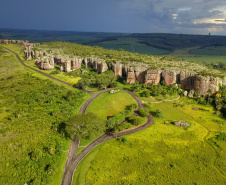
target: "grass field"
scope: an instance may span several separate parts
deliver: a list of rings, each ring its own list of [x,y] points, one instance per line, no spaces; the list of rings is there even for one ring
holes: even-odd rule
[[[142,40],[136,38],[120,37],[115,40],[111,41],[110,41],[99,42],[91,45],[94,45],[99,46],[108,49],[115,49],[115,50],[119,49],[123,49],[126,51],[143,54],[154,55],[163,55],[169,53],[169,51],[161,49],[158,49],[144,44],[138,43]]]
[[[173,52],[167,55],[178,58],[182,60],[189,61],[201,62],[201,63],[205,62],[210,64],[213,63],[217,63],[222,62],[226,63],[225,49],[226,47],[224,46],[219,46],[215,47],[209,47],[200,49],[200,47],[196,47],[181,49],[176,50]]]
[[[191,54],[202,55],[213,55],[217,56],[224,55],[225,57],[226,53],[226,46],[211,46],[209,47],[202,47],[197,49],[191,50],[190,51]]]
[[[151,112],[159,109],[163,112],[164,118],[155,118],[155,124],[147,129],[138,133],[126,136],[128,143],[122,143],[116,140],[110,141],[103,145],[99,148],[94,150],[95,154],[86,162],[86,158],[83,162],[86,166],[87,174],[83,174],[81,184],[152,184],[218,184],[222,185],[226,183],[225,174],[225,143],[214,140],[215,143],[210,141],[217,133],[226,129],[226,121],[216,116],[212,107],[201,106],[185,99],[179,100],[186,102],[186,107],[175,107],[172,102],[163,102],[154,104],[149,108]],[[190,127],[186,128],[176,127],[173,125],[167,125],[163,123],[167,120],[183,120],[190,123]],[[196,111],[192,110],[193,107],[200,108]],[[77,180],[79,175],[77,174]]]
[[[109,116],[112,116],[113,114],[118,113],[124,111],[126,106],[132,104],[136,103],[132,96],[122,91],[121,91],[114,94],[109,93],[105,93],[96,98],[89,106],[87,110],[87,112],[92,112],[96,114],[102,119],[107,120],[108,115]]]
[[[35,145],[37,139],[40,145],[44,143],[46,138],[45,136],[54,138],[55,137],[60,137],[52,134],[51,128],[52,120],[48,120],[46,125],[45,115],[42,111],[46,112],[46,109],[42,107],[43,109],[37,106],[32,110],[37,112],[40,108],[40,113],[35,115],[41,116],[37,119],[33,120],[33,112],[27,112],[24,115],[21,111],[22,118],[20,122],[16,122],[17,120],[14,121],[14,126],[5,124],[4,118],[11,115],[13,111],[17,110],[18,103],[15,99],[23,90],[26,95],[30,93],[30,88],[38,94],[40,90],[34,85],[32,87],[28,85],[24,89],[24,74],[30,73],[33,76],[37,77],[41,80],[45,80],[50,78],[46,77],[22,66],[17,59],[14,54],[11,53],[0,47],[0,76],[2,84],[1,83],[0,100],[0,123],[1,157],[3,152],[5,157],[1,158],[0,165],[1,180],[0,181],[4,182],[2,178],[4,172],[6,176],[11,174],[6,170],[2,171],[5,167],[6,160],[12,169],[13,165],[17,170],[14,174],[13,178],[8,179],[9,183],[16,179],[19,173],[21,174],[21,170],[18,170],[19,168],[24,169],[20,162],[23,160],[27,162],[27,166],[26,170],[30,169],[31,163],[28,156],[26,154],[26,147],[30,145]],[[65,145],[61,148],[63,151],[62,155],[55,164],[59,165],[56,169],[51,175],[53,180],[50,185],[56,184],[60,184],[62,176],[70,142],[70,140],[61,139],[60,143],[61,142]],[[70,90],[77,92],[77,90],[73,88],[54,81],[50,79],[51,82],[55,83],[60,86],[56,86],[56,91],[64,86],[65,91]],[[78,106],[77,108],[75,104],[73,110],[75,113],[78,112],[82,103]],[[30,103],[25,104],[21,107],[25,110],[28,111],[27,105],[31,106],[31,100]],[[49,88],[47,81],[42,81],[44,82],[43,87],[47,87],[45,89]],[[42,129],[39,128],[40,124],[37,120],[42,119],[42,124]],[[11,161],[15,160],[15,155],[19,159],[11,165]],[[30,84],[34,83],[34,77],[29,80]],[[50,111],[51,106],[47,106],[47,111]],[[10,150],[11,152],[10,156],[14,156],[9,158],[8,153]],[[20,157],[23,155],[26,155],[21,161]],[[12,46],[8,45],[9,47],[16,48],[17,45]],[[86,94],[84,100],[90,96]],[[5,132],[5,128],[7,130],[11,130],[11,132]],[[6,104],[9,100],[13,103]],[[5,151],[6,146],[11,146]],[[22,182],[14,182],[14,184],[18,184]],[[34,136],[28,138],[29,134]],[[25,175],[23,177],[22,175],[18,178],[22,179]],[[39,165],[43,164],[39,160]],[[9,82],[5,83],[6,78]],[[18,100],[22,101],[24,99],[21,98]],[[19,53],[20,49],[19,47],[17,51]],[[30,119],[25,121],[26,117]],[[10,92],[12,96],[9,97]],[[9,140],[10,144],[6,142]],[[5,94],[7,90],[9,92]],[[42,139],[38,138],[42,136]],[[16,152],[17,149],[20,152]],[[26,175],[30,172],[27,172]],[[14,94],[11,92],[15,92]],[[22,140],[26,138],[26,140]]]
[[[52,72],[56,70],[57,69],[47,70],[47,71],[39,69],[35,64],[35,61],[34,60],[28,61],[24,58],[24,55],[20,47],[16,44],[10,44],[8,45],[1,45],[7,48],[12,50],[18,54],[21,59],[26,65],[42,72],[49,75],[54,77],[58,79],[73,85],[77,83],[78,82],[80,78],[78,77],[74,77],[66,75],[65,71],[58,74],[51,74]]]

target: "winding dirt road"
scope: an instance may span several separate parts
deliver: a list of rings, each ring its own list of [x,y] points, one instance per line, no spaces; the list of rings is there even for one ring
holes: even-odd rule
[[[72,185],[73,183],[73,179],[74,173],[77,167],[84,157],[88,154],[97,146],[105,142],[110,140],[115,139],[115,135],[105,133],[86,146],[85,149],[74,158],[76,160],[70,160],[70,164],[67,165],[65,169],[61,183],[61,185]],[[147,121],[145,124],[140,126],[133,129],[127,130],[117,133],[117,137],[119,137],[135,133],[144,129],[150,126],[154,123],[154,119],[152,115],[150,113],[147,120]],[[107,90],[102,92],[101,92],[93,96],[88,100],[84,103],[80,109],[79,113],[85,113],[90,103],[97,97],[105,93],[110,91],[111,90]],[[139,108],[143,108],[147,111],[145,107],[143,106],[142,102],[137,95],[129,91],[123,90],[123,91],[128,93],[129,94],[137,101],[138,105]]]
[[[97,146],[105,142],[116,138],[113,134],[109,134],[105,133],[96,139],[87,146],[86,146],[82,152],[81,152],[76,156],[77,151],[79,144],[79,140],[77,139],[73,139],[70,146],[68,155],[63,176],[62,178],[61,185],[72,185],[73,183],[73,179],[74,173],[77,167],[84,157]],[[127,130],[117,133],[117,137],[119,137],[135,133],[149,127],[150,126],[154,123],[154,119],[152,115],[150,113],[147,120],[145,124],[140,126],[133,129]],[[18,54],[11,50],[2,46],[1,47],[9,51],[14,54],[22,65],[30,69],[57,81],[77,89],[79,89],[66,82],[60,80],[44,73],[38,70],[28,66],[22,61],[18,55]],[[83,91],[91,95],[91,98],[86,101],[82,106],[80,109],[79,113],[85,113],[89,105],[94,99],[103,94],[110,91],[111,90],[107,90],[101,92],[97,94],[96,95],[91,92],[87,91]],[[143,108],[148,112],[146,108],[143,106],[142,102],[139,98],[138,96],[131,92],[126,90],[122,90],[128,93],[129,94],[137,101],[138,105],[139,108]]]

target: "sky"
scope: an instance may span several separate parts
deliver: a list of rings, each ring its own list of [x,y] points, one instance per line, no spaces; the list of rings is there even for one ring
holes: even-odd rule
[[[36,1],[28,0],[3,0],[0,4],[0,28],[32,29],[41,30],[83,31],[90,32],[112,32],[135,33],[174,33],[199,34],[226,35],[226,0],[110,0],[40,0]]]

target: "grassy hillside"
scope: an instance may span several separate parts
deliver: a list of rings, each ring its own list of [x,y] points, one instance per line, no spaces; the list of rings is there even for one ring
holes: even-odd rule
[[[33,76],[30,70],[25,69],[11,53],[7,52],[1,48],[0,51],[0,77],[1,81],[0,100],[0,148],[0,180],[1,184],[22,184],[26,183],[31,184],[48,184],[54,179],[58,179],[57,185],[61,179],[64,165],[67,154],[69,143],[58,131],[58,127],[61,122],[76,114],[81,105],[87,97],[83,92],[71,90],[53,83],[45,78]]]
[[[89,106],[87,110],[87,112],[92,112],[99,116],[101,118],[105,120],[107,120],[107,117],[111,116],[114,114],[121,112],[123,112],[126,106],[133,104],[136,104],[136,102],[132,96],[122,91],[114,94],[106,93],[96,98]]]
[[[155,124],[149,128],[141,132],[126,136],[127,142],[123,143],[116,140],[104,144],[94,152],[87,157],[87,163],[83,162],[86,166],[87,171],[83,183],[90,184],[221,184],[225,184],[225,170],[226,166],[225,161],[225,142],[215,140],[220,131],[226,131],[226,121],[216,116],[212,107],[198,105],[189,100],[183,99],[186,103],[185,107],[175,107],[172,102],[155,103],[147,108],[152,111],[159,109],[163,112],[164,118],[155,118]],[[186,120],[191,126],[187,128],[175,127],[173,124],[167,125],[163,123],[168,120]],[[194,110],[191,108],[199,108]]]

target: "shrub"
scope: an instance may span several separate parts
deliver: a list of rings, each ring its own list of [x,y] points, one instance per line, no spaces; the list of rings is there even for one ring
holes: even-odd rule
[[[226,132],[222,132],[217,136],[217,140],[219,140],[226,141]]]
[[[125,137],[121,137],[116,139],[119,140],[117,141],[124,143],[126,143],[128,141]]]
[[[139,114],[140,113],[142,117],[146,117],[150,114],[143,109],[144,108],[140,108],[139,110]]]
[[[124,130],[132,127],[133,126],[129,123],[124,122],[123,124],[119,126],[119,131],[123,131]]]
[[[157,109],[155,115],[155,117],[160,118],[164,117],[163,116],[163,114],[161,110],[159,109]]]
[[[129,117],[129,121],[130,121],[132,125],[136,125],[136,126],[142,123],[142,121],[141,117],[137,117],[134,115],[133,115]]]

